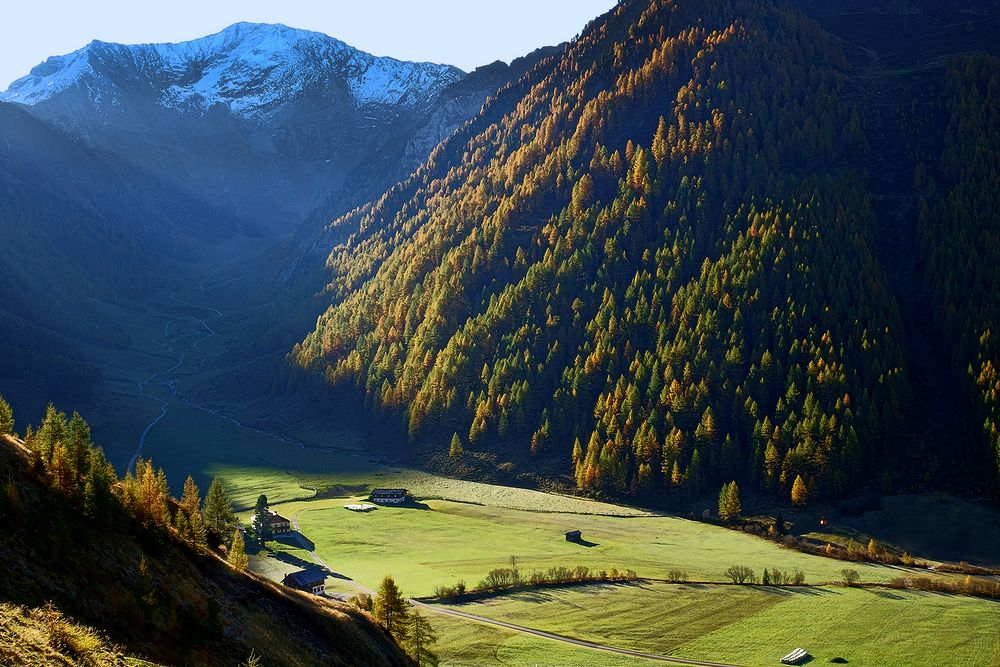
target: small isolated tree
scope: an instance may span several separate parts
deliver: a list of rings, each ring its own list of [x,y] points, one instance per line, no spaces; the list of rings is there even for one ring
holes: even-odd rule
[[[408,627],[406,623],[409,611],[408,604],[391,576],[386,576],[382,581],[378,592],[373,604],[373,614],[375,618],[400,644],[406,639]]]
[[[763,571],[761,582],[763,586],[771,586],[771,581],[770,576],[767,568],[765,567]],[[776,583],[780,584],[780,580]]]
[[[232,542],[227,559],[230,565],[238,571],[242,572],[246,570],[249,564],[248,558],[245,549],[245,543],[240,530],[235,530]]]
[[[252,521],[252,529],[262,547],[268,541],[273,538],[273,531],[271,525],[271,518],[268,497],[262,493],[258,498],[255,505],[255,509]]]
[[[512,554],[509,558],[510,569],[512,581],[515,586],[521,583],[521,578],[520,571],[518,565],[518,561],[517,556]]]
[[[212,481],[206,496],[202,513],[207,527],[219,537],[229,534],[236,524],[236,520],[232,505],[219,478],[215,477]]]
[[[800,475],[797,475],[793,483],[791,490],[791,500],[794,506],[804,506],[808,499],[808,490],[804,481]]]
[[[860,581],[860,575],[856,569],[846,568],[841,571],[841,573],[844,585],[850,587],[856,586]]]
[[[733,583],[738,585],[753,584],[757,581],[754,571],[749,567],[741,565],[732,565],[724,573]]]
[[[413,612],[409,617],[406,648],[410,656],[418,667],[428,666],[435,667],[439,664],[439,658],[432,650],[432,646],[436,643],[437,638],[430,623],[421,615],[417,612]]]
[[[268,499],[266,495],[262,494],[258,497],[255,506],[255,513],[261,513],[268,509],[269,505]]]
[[[722,485],[719,498],[719,515],[722,520],[729,521],[739,516],[742,510],[738,487],[735,481]]]
[[[450,446],[449,453],[450,458],[455,459],[461,457],[464,451],[461,441],[457,433],[453,433]]]
[[[0,435],[11,435],[14,431],[14,417],[12,409],[2,395],[0,395]]]
[[[874,538],[871,538],[867,546],[867,553],[868,559],[874,561],[879,560],[881,552],[880,546]]]

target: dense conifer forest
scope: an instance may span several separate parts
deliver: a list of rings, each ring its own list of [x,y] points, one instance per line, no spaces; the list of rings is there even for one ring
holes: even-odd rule
[[[877,253],[874,218],[864,168],[870,148],[860,109],[844,101],[849,65],[839,43],[804,16],[779,3],[626,2],[591,24],[574,44],[492,98],[476,118],[440,147],[410,179],[333,224],[346,238],[328,256],[330,307],[292,355],[300,365],[322,371],[333,386],[357,387],[379,415],[400,415],[415,443],[433,442],[551,464],[583,491],[664,501],[711,490],[732,479],[788,500],[797,477],[809,498],[840,498],[873,481],[890,486],[911,402],[904,330],[897,302]],[[996,100],[994,60],[956,61],[948,76],[950,122],[941,166],[949,185],[934,184],[918,169],[922,245],[937,326],[956,342],[954,381],[968,385],[991,449],[997,448],[996,283],[995,234],[971,220],[996,219]],[[949,305],[971,284],[971,298]]]
[[[966,434],[973,447],[956,447],[958,455],[983,465],[975,466],[987,482],[995,485],[1000,471],[1000,325],[1000,135],[1000,60],[990,56],[970,56],[954,59],[948,66],[944,103],[948,116],[943,152],[937,170],[940,182],[929,176],[925,165],[918,166],[914,183],[921,197],[918,206],[918,225],[921,254],[926,269],[924,287],[932,305],[931,320],[950,349],[941,351],[948,356],[956,376],[946,379],[961,387],[971,428]]]

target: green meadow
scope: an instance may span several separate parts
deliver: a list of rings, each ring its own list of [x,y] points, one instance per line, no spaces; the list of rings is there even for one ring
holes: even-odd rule
[[[833,658],[843,658],[849,665],[894,666],[992,665],[1000,659],[1000,603],[972,598],[926,593],[832,587],[790,590],[762,587],[649,584],[604,585],[518,593],[481,602],[454,606],[463,611],[607,645],[684,658],[756,666],[776,665],[781,656],[799,645],[814,655],[813,664],[829,664]],[[462,664],[476,644],[461,641],[460,637],[443,643],[448,664]],[[592,653],[590,661],[579,664],[607,664],[605,656]],[[483,664],[489,664],[489,649],[478,651]],[[451,663],[451,651],[460,659]],[[437,627],[440,616],[432,617]]]
[[[467,621],[439,614],[426,614],[439,638],[435,649],[444,667],[640,667],[650,667],[661,663],[656,661],[596,651],[473,621]]]
[[[517,557],[521,571],[546,570],[551,567],[584,565],[592,569],[633,569],[642,577],[664,578],[672,568],[684,571],[692,581],[725,581],[724,571],[732,564],[743,564],[760,571],[776,566],[784,570],[802,569],[811,584],[839,580],[843,562],[806,555],[753,536],[668,515],[622,516],[525,510],[442,500],[425,500],[420,507],[382,507],[367,514],[343,510],[346,499],[324,499],[281,504],[279,511],[298,520],[302,531],[332,568],[372,588],[387,574],[391,574],[409,596],[431,595],[437,585],[452,585],[461,579],[473,587],[493,568],[506,567],[511,554]],[[855,563],[864,581],[885,581],[899,574],[895,568]],[[563,533],[575,529],[582,530],[585,544],[566,542]],[[556,506],[563,500],[554,496]]]
[[[521,571],[582,564],[595,569],[632,568],[641,576],[662,578],[670,568],[686,571],[690,578],[719,584],[643,582],[575,586],[527,591],[444,607],[602,644],[657,654],[754,666],[772,665],[789,649],[803,645],[823,664],[840,657],[855,665],[965,665],[1000,664],[1000,603],[968,597],[879,589],[850,589],[835,584],[786,589],[724,585],[724,570],[733,563],[747,564],[760,574],[763,568],[801,569],[810,584],[836,581],[847,563],[806,555],[745,534],[671,516],[622,516],[527,510],[442,500],[426,500],[412,508],[382,507],[364,515],[344,510],[347,498],[289,502],[277,509],[298,519],[303,534],[339,576],[327,579],[331,592],[353,593],[351,580],[373,589],[384,575],[391,573],[407,595],[420,596],[461,579],[474,586],[490,568],[508,566],[509,555],[516,555]],[[433,613],[431,620],[439,635],[439,651],[444,665],[635,665],[647,661],[580,648],[471,621]],[[312,562],[309,553],[288,539],[253,557],[253,568],[271,578]],[[852,563],[866,582],[880,582],[904,573],[898,568]],[[570,526],[582,530],[589,546],[565,542],[562,533]],[[550,500],[557,507],[564,500],[556,495]]]

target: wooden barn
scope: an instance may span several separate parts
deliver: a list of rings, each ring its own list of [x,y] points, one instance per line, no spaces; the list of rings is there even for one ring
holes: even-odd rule
[[[582,537],[582,531],[578,530],[572,530],[565,533],[565,540],[569,542],[581,542],[583,538]]]
[[[281,581],[284,585],[294,589],[312,593],[318,595],[323,595],[325,591],[325,574],[317,568],[309,568],[287,574]]]

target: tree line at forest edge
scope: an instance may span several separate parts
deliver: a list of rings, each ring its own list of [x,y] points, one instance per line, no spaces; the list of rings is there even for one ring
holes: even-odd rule
[[[68,418],[50,403],[38,429],[27,425],[22,440],[32,454],[34,469],[74,507],[90,518],[101,520],[133,520],[151,530],[175,530],[179,537],[195,548],[207,548],[224,544],[231,564],[242,570],[246,568],[246,555],[232,504],[220,480],[214,478],[203,501],[192,476],[187,477],[180,500],[170,497],[168,481],[163,470],[154,468],[151,461],[137,458],[134,468],[119,478],[101,448],[92,443],[90,427],[76,411]],[[0,395],[0,435],[15,435],[15,420],[9,404]]]
[[[909,403],[900,314],[872,246],[873,219],[863,181],[851,167],[868,149],[858,112],[841,102],[846,63],[824,33],[799,14],[773,2],[624,2],[589,26],[567,51],[490,100],[479,116],[438,149],[411,178],[335,224],[352,233],[328,257],[333,303],[292,356],[301,366],[319,369],[333,385],[358,386],[379,414],[400,414],[416,442],[451,437],[451,452],[489,449],[556,460],[583,491],[665,500],[705,492],[728,480],[789,497],[797,481],[808,498],[842,496],[885,469]]]
[[[195,550],[222,548],[230,567],[242,572],[249,566],[245,540],[231,502],[219,478],[213,479],[203,501],[193,477],[187,476],[180,499],[171,498],[165,471],[153,467],[151,461],[138,458],[133,471],[119,479],[101,449],[92,442],[89,426],[75,411],[69,419],[50,404],[38,430],[28,425],[22,440],[32,453],[35,470],[74,507],[90,518],[104,522],[137,522],[148,530],[172,533]],[[411,608],[390,577],[386,577],[374,601],[363,594],[354,598],[355,605],[368,612],[406,649],[417,665],[438,665],[438,658],[432,649],[437,640],[430,622]],[[11,407],[0,394],[0,436],[15,435],[15,421]],[[266,526],[255,535],[262,545],[272,537]],[[255,509],[257,515],[267,510],[267,496],[260,496]],[[14,488],[8,484],[7,495]]]

